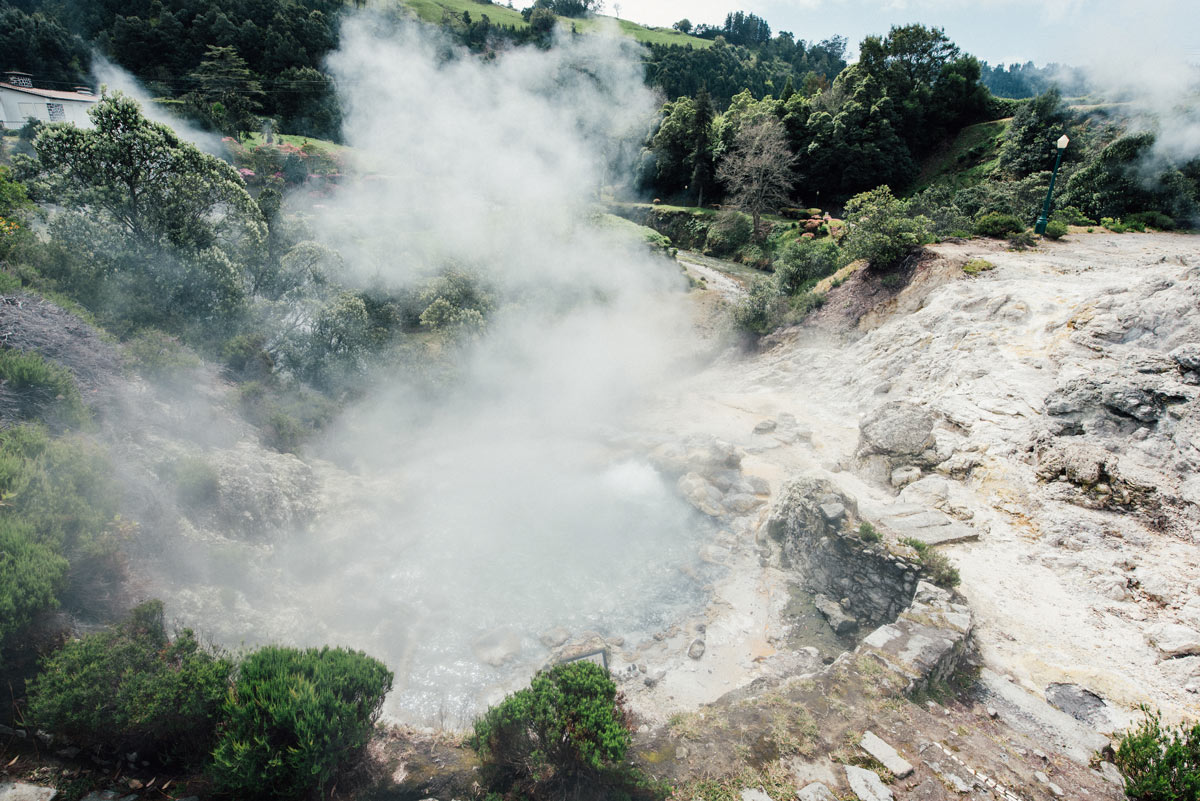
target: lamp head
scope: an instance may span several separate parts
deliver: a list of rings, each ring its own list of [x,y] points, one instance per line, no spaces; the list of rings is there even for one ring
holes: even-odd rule
[[[1063,150],[1067,147],[1069,142],[1069,138],[1064,134],[1057,140],[1056,145],[1059,150]]]

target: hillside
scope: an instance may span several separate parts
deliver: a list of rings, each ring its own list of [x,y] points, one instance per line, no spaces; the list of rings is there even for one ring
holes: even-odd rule
[[[573,25],[578,32],[588,33],[615,28],[625,35],[643,43],[686,46],[704,49],[712,46],[712,40],[687,35],[669,28],[653,28],[643,26],[631,21],[604,15],[593,15],[580,19],[559,18],[559,26],[569,30]],[[410,8],[425,22],[439,24],[448,16],[461,18],[465,11],[474,19],[485,13],[493,24],[521,28],[528,27],[520,12],[513,8],[479,0],[399,0],[402,4]]]

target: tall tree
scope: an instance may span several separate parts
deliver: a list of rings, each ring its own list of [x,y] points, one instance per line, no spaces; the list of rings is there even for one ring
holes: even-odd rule
[[[751,215],[755,239],[761,239],[764,235],[761,224],[762,213],[787,204],[792,180],[791,170],[795,157],[789,149],[783,124],[775,117],[765,117],[745,125],[736,134],[733,148],[718,167],[717,176],[726,186],[729,192],[729,203]]]
[[[694,101],[694,115],[692,135],[692,148],[691,157],[692,169],[690,186],[696,197],[696,204],[703,207],[706,190],[711,193],[715,176],[715,168],[712,141],[712,126],[715,115],[715,110],[706,89],[701,89]]]
[[[207,48],[205,60],[189,76],[195,87],[186,100],[200,115],[221,132],[239,139],[261,127],[258,115],[262,111],[261,101],[264,95],[261,85],[253,76],[245,62],[233,47],[211,45]]]

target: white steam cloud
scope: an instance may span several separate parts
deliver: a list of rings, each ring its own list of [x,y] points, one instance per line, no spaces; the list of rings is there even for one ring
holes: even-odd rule
[[[93,53],[92,75],[95,81],[109,92],[119,91],[134,99],[139,103],[146,118],[154,122],[166,125],[175,131],[178,136],[204,152],[221,156],[225,150],[220,136],[200,129],[156,103],[153,97],[134,76],[97,53]]]
[[[328,60],[345,104],[345,135],[365,176],[308,208],[319,238],[345,256],[348,282],[404,288],[451,267],[477,274],[501,302],[485,334],[460,353],[454,384],[429,402],[401,373],[344,415],[328,436],[324,455],[357,474],[352,480],[326,470],[327,511],[315,529],[274,551],[270,597],[254,597],[252,623],[226,615],[221,638],[327,642],[359,647],[383,659],[398,675],[388,712],[405,720],[462,725],[501,692],[521,685],[551,654],[540,637],[559,626],[578,639],[588,632],[625,639],[630,645],[701,609],[710,567],[698,563],[697,548],[709,529],[644,458],[655,434],[630,428],[640,405],[692,366],[682,276],[674,263],[593,223],[600,186],[613,182],[655,108],[634,47],[624,39],[590,36],[560,42],[551,50],[522,49],[485,60],[455,50],[416,27],[395,28],[362,16],[344,25],[341,49]]]

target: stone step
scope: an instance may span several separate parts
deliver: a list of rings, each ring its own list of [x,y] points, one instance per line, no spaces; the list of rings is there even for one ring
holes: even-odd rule
[[[897,778],[904,778],[911,774],[914,767],[898,753],[895,748],[868,730],[863,735],[860,746],[865,752],[878,761]]]

